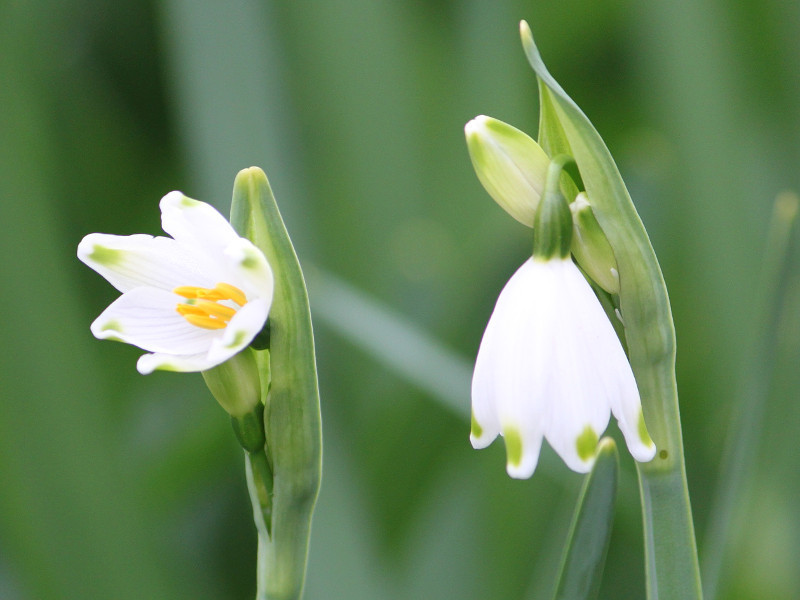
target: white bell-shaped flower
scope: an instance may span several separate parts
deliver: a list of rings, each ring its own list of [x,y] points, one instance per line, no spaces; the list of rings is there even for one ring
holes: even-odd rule
[[[78,257],[105,278],[122,293],[91,325],[91,331],[98,339],[111,339],[132,344],[149,352],[138,359],[137,368],[143,375],[158,369],[185,372],[205,371],[224,362],[249,346],[265,325],[272,301],[274,284],[272,271],[263,253],[248,240],[239,236],[227,220],[211,205],[188,198],[179,192],[172,192],[161,199],[162,228],[172,238],[143,235],[120,236],[94,233],[86,236],[78,246]]]
[[[487,447],[499,434],[504,436],[507,453],[507,471],[511,477],[526,478],[532,475],[538,461],[542,438],[546,439],[572,470],[588,473],[594,463],[597,444],[613,412],[634,459],[645,462],[653,459],[656,450],[645,425],[637,384],[626,355],[610,321],[589,284],[572,260],[570,250],[573,232],[572,214],[559,187],[564,165],[572,159],[562,154],[550,161],[542,187],[542,197],[535,212],[533,256],[518,269],[501,292],[482,339],[472,380],[472,418],[471,441],[475,448]]]
[[[605,430],[612,412],[615,416],[631,453],[636,460],[646,462],[654,457],[655,447],[645,428],[637,385],[627,358],[610,322],[590,286],[569,257],[553,257],[547,260],[531,258],[520,267],[501,292],[484,334],[477,357],[472,384],[473,420],[471,442],[476,449],[486,447],[500,434],[504,436],[507,450],[507,472],[514,478],[529,478],[535,471],[543,436],[570,468],[578,472],[588,472],[593,465],[597,441]]]

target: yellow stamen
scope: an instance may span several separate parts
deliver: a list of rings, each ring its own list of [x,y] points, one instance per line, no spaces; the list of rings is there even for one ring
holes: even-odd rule
[[[202,309],[193,305],[187,304],[178,304],[176,308],[177,312],[183,316],[187,315],[208,316],[208,314]]]
[[[218,283],[215,288],[218,292],[225,294],[224,299],[229,299],[240,306],[244,306],[247,301],[245,294],[238,288],[226,283]]]
[[[176,310],[190,323],[196,326],[207,329],[220,329],[225,328],[232,317],[236,314],[236,309],[219,303],[219,301],[231,301],[240,306],[244,306],[247,302],[246,295],[239,288],[225,283],[219,283],[212,289],[193,286],[181,286],[174,289],[173,293],[186,298],[189,302],[177,304]]]
[[[243,307],[247,301],[246,296],[242,290],[232,285],[220,281],[214,288],[205,288],[193,286],[181,286],[174,289],[172,292],[188,299],[204,299],[213,301],[224,300],[230,300]]]
[[[194,314],[183,314],[184,318],[191,324],[204,329],[221,329],[227,327],[227,322],[215,318],[196,315]]]
[[[199,300],[192,306],[205,312],[208,316],[217,317],[227,322],[236,314],[236,309],[214,302],[207,300]]]

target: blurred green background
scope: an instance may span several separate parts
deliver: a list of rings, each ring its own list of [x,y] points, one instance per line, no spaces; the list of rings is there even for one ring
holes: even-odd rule
[[[137,349],[93,340],[88,325],[117,293],[75,258],[76,245],[87,232],[159,234],[159,197],[175,188],[227,211],[235,172],[254,164],[266,170],[307,273],[317,339],[325,440],[324,482],[313,529],[307,599],[548,598],[581,477],[569,471],[548,448],[533,479],[513,482],[505,475],[502,443],[476,453],[468,442],[469,378],[472,361],[499,289],[530,251],[530,233],[500,210],[480,187],[464,147],[463,124],[478,113],[494,116],[536,134],[536,85],[518,40],[518,19],[528,19],[549,69],[595,123],[614,155],[652,239],[670,291],[678,338],[678,373],[687,461],[701,560],[721,550],[708,536],[729,424],[742,413],[756,450],[734,468],[742,478],[724,548],[718,598],[800,598],[800,479],[793,442],[800,432],[800,283],[794,244],[772,319],[757,318],[763,252],[773,199],[782,189],[800,189],[800,4],[775,0],[676,0],[648,4],[631,0],[343,0],[289,1],[129,0],[1,0],[0,7],[0,269],[3,305],[17,312],[0,318],[0,596],[3,600],[187,598],[247,599],[253,596],[255,540],[241,457],[227,419],[196,375],[136,374]],[[601,598],[644,597],[641,521],[633,462],[624,452],[617,513]],[[753,411],[738,407],[755,397]]]

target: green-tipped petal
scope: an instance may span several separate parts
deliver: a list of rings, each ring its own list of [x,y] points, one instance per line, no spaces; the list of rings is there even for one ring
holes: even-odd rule
[[[180,285],[194,285],[211,287],[218,281],[221,274],[217,261],[210,262],[197,260],[193,255],[190,249],[170,238],[138,234],[127,236],[93,233],[85,236],[79,245],[77,254],[79,259],[102,276],[117,289],[124,293],[138,287],[144,286],[170,290]]]
[[[110,305],[91,325],[91,332],[99,339],[107,339],[111,338],[131,344],[150,352],[161,352],[178,355],[189,355],[202,353],[207,350],[212,341],[218,334],[214,331],[193,326],[174,309],[182,299],[174,294],[159,289],[142,287],[133,290],[121,296]]]
[[[192,246],[213,257],[221,255],[227,246],[240,238],[226,218],[209,204],[188,198],[179,191],[173,191],[163,197],[160,203],[162,229],[180,243]]]

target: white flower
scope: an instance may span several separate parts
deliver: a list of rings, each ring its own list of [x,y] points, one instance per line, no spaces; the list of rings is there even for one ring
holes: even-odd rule
[[[87,235],[79,244],[77,257],[105,278],[122,293],[91,325],[91,331],[98,339],[111,339],[135,345],[149,352],[138,359],[137,368],[144,375],[157,369],[185,372],[204,371],[224,362],[248,346],[265,325],[273,297],[273,274],[264,254],[248,240],[239,236],[225,218],[210,205],[186,197],[179,192],[172,192],[161,199],[162,228],[172,238],[143,235],[119,236],[95,233]]]
[[[637,386],[625,353],[606,315],[590,287],[570,257],[542,260],[534,258],[525,262],[507,283],[500,295],[481,342],[472,383],[473,420],[471,442],[475,448],[487,447],[499,433],[506,439],[508,475],[517,478],[529,478],[535,471],[543,436],[570,468],[578,472],[588,472],[593,465],[597,440],[607,427],[610,412],[614,414],[633,457],[642,463],[651,460],[656,452],[645,426]]]

